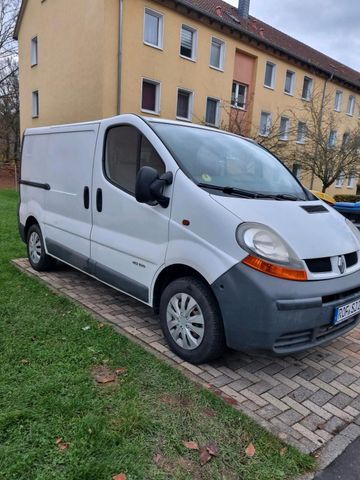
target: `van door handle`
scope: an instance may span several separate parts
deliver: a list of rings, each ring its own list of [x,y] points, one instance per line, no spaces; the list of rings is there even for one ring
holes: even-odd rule
[[[103,203],[102,190],[101,188],[98,188],[96,194],[96,204],[97,210],[98,212],[102,212]]]
[[[83,196],[84,208],[87,209],[89,209],[90,203],[90,194],[89,187],[87,186],[84,187]]]

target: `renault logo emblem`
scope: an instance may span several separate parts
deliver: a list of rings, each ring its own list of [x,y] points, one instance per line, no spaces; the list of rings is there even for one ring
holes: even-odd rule
[[[338,257],[338,267],[341,274],[343,274],[345,272],[346,264],[344,255],[342,255]]]

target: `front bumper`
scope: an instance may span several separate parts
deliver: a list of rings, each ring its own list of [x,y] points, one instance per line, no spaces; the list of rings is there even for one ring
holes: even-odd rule
[[[306,349],[329,341],[347,332],[359,323],[360,315],[353,317],[337,325],[332,324],[335,307],[345,304],[360,297],[360,271],[336,279],[300,282],[284,280],[264,274],[239,263],[224,274],[211,285],[220,307],[223,319],[227,343],[229,347],[238,350],[250,350],[255,349],[270,350],[279,354],[286,354]]]

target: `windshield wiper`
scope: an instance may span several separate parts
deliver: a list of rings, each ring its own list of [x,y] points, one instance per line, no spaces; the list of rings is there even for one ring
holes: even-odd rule
[[[268,194],[257,192],[255,192],[228,186],[222,186],[210,184],[202,183],[198,183],[199,187],[212,189],[221,191],[227,194],[240,196],[244,198],[263,199],[286,200],[294,201],[303,200],[298,197],[294,195],[290,194]]]

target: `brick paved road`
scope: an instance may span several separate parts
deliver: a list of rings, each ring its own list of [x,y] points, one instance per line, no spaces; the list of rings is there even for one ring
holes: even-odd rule
[[[15,261],[16,265],[29,274],[40,278],[53,289],[75,300],[106,321],[115,325],[126,334],[144,343],[159,355],[192,376],[197,381],[214,390],[237,408],[253,418],[260,424],[286,441],[295,445],[305,452],[313,452],[331,442],[339,444],[339,438],[354,440],[360,433],[360,326],[345,337],[338,339],[327,346],[287,357],[277,357],[230,352],[223,358],[213,363],[194,366],[186,363],[169,351],[163,338],[157,319],[150,308],[74,270],[64,266],[51,273],[41,274],[33,271],[25,259]]]

